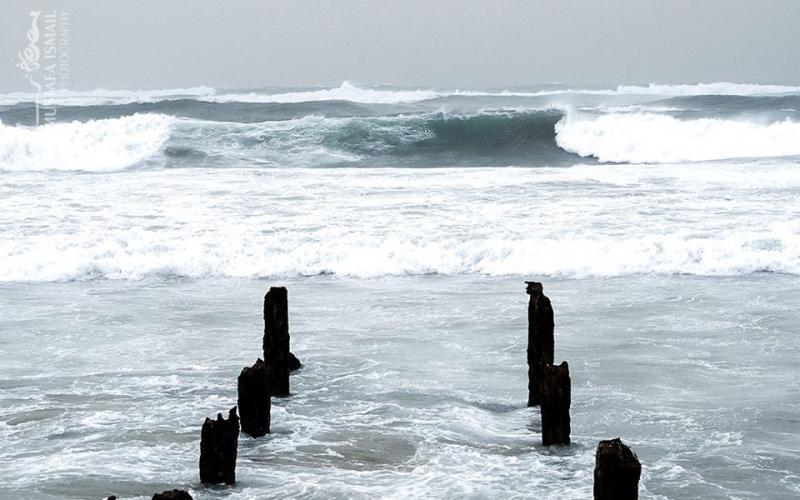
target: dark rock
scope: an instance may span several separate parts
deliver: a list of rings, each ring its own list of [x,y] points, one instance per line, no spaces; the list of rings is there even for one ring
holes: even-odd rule
[[[117,500],[117,497],[114,495],[110,495],[112,496],[108,496],[105,500]]]
[[[544,367],[553,363],[554,357],[554,342],[553,333],[554,329],[553,310],[549,298],[544,295],[542,284],[538,282],[526,281],[526,291],[530,296],[528,312],[528,343],[527,356],[529,385],[528,400],[528,407],[535,406],[540,403],[540,385],[542,378],[542,372]]]
[[[596,451],[596,465],[594,471],[594,500],[638,500],[638,484],[641,474],[641,465],[635,453],[618,438],[615,439],[600,441]]]
[[[234,484],[239,432],[239,421],[235,407],[230,410],[228,420],[223,419],[222,415],[218,414],[216,420],[206,419],[202,427],[199,466],[201,483],[219,483]]]
[[[292,353],[290,351],[289,355],[288,364],[290,372],[295,371],[299,369],[303,366],[299,359]]]
[[[265,327],[263,341],[264,358],[268,383],[271,395],[275,397],[284,397],[289,395],[289,364],[290,340],[288,326],[288,315],[287,292],[286,287],[271,287],[264,299],[264,315]]]
[[[238,378],[238,407],[242,431],[253,437],[260,437],[270,433],[270,421],[271,403],[269,390],[267,384],[265,363],[259,358],[252,367],[245,367],[241,372]]]
[[[569,445],[571,428],[570,421],[571,385],[568,364],[566,361],[557,366],[546,365],[542,372],[542,380],[540,385],[541,413],[542,441],[544,446],[557,445]]]
[[[152,500],[193,500],[192,496],[188,492],[181,490],[174,489],[170,491],[166,491],[159,494],[155,494],[152,496]]]

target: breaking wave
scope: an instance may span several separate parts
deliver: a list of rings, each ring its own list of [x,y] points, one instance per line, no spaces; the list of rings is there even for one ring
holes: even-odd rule
[[[637,163],[669,163],[687,161],[700,161],[739,158],[761,158],[800,155],[800,123],[788,119],[770,123],[760,123],[748,120],[700,119],[680,119],[666,115],[650,113],[611,113],[596,116],[582,115],[567,116],[556,125],[557,143],[561,148],[585,157],[594,157],[604,162]]]
[[[0,171],[71,170],[101,172],[141,166],[193,167],[198,166],[256,166],[279,167],[350,166],[548,166],[573,165],[587,158],[616,163],[672,163],[744,158],[764,158],[800,155],[800,123],[789,118],[769,121],[741,116],[730,118],[680,118],[663,111],[619,107],[600,112],[557,109],[487,110],[464,114],[440,112],[405,114],[390,116],[337,116],[309,115],[298,118],[247,123],[179,118],[157,113],[138,113],[121,117],[47,124],[39,127],[0,125]]]
[[[199,155],[207,159],[220,158],[240,164],[257,164],[271,166],[444,166],[453,165],[544,164],[570,161],[576,158],[557,146],[554,140],[554,126],[564,115],[555,109],[523,112],[489,112],[467,115],[451,115],[444,113],[431,113],[385,117],[357,117],[335,118],[314,115],[296,119],[248,124],[191,120],[182,121],[178,125],[174,143],[181,142],[184,147],[171,149],[168,153],[178,161],[182,156],[191,160]]]
[[[169,138],[172,118],[158,114],[137,114],[120,118],[46,124],[38,127],[11,126],[0,124],[0,170],[13,171],[61,170],[100,171],[121,170],[141,162],[158,153]]]
[[[392,236],[311,240],[299,245],[251,235],[231,239],[224,231],[190,238],[134,231],[127,238],[118,236],[88,242],[39,241],[23,250],[7,248],[0,262],[0,281],[50,281],[96,279],[141,279],[149,277],[291,277],[327,274],[360,278],[393,275],[449,274],[488,275],[537,275],[571,277],[632,275],[642,273],[712,275],[734,275],[765,271],[800,274],[800,240],[796,234],[755,235],[736,232],[719,239],[689,238],[679,234],[624,238],[582,237],[511,239],[420,239],[412,234]]]

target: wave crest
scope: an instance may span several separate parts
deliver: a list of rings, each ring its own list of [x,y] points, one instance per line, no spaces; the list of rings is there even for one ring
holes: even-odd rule
[[[34,127],[0,125],[0,170],[14,171],[62,170],[97,171],[111,171],[125,169],[157,154],[170,136],[170,124],[174,120],[167,116],[158,114],[136,114],[120,118],[91,120],[84,122],[55,123]]]
[[[556,125],[556,141],[561,148],[585,157],[594,157],[604,162],[635,163],[665,163],[701,161],[740,158],[775,157],[800,155],[800,124],[789,119],[766,124],[743,120],[703,119],[683,120],[665,115],[649,113],[611,113],[597,116],[578,114],[568,115]]]

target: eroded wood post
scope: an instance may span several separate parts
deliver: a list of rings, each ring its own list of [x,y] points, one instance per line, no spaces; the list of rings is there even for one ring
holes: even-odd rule
[[[596,463],[594,471],[594,500],[638,500],[638,484],[641,474],[641,464],[635,453],[618,438],[599,442],[596,452]]]
[[[266,369],[264,361],[259,358],[252,367],[245,367],[241,372],[237,380],[238,396],[238,408],[242,432],[254,437],[262,437],[270,432],[271,399],[267,381]]]
[[[568,363],[566,361],[556,366],[548,365],[543,368],[540,388],[542,441],[544,446],[557,445],[570,445],[571,424],[570,420],[571,386]]]
[[[528,374],[529,381],[528,386],[528,407],[535,406],[540,403],[540,385],[542,378],[543,367],[553,363],[554,355],[554,342],[553,333],[554,329],[553,310],[549,298],[543,294],[543,285],[538,282],[526,281],[526,291],[530,296],[528,311],[528,345],[527,352]]]
[[[236,411],[236,407],[230,409],[228,419],[223,419],[222,415],[218,413],[216,421],[207,417],[202,427],[199,466],[201,483],[217,483],[234,484],[238,444],[239,426],[239,421]]]
[[[269,389],[272,396],[279,397],[288,396],[290,392],[289,381],[290,340],[288,326],[288,315],[287,292],[286,287],[271,287],[265,296],[263,313],[265,325],[263,341],[264,359]]]

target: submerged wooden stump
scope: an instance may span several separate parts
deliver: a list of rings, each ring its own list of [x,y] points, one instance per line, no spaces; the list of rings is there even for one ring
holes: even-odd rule
[[[641,465],[635,453],[618,438],[599,442],[596,452],[596,463],[594,471],[594,500],[638,500],[638,484],[641,474]]]
[[[216,420],[206,419],[202,427],[199,466],[201,483],[217,483],[234,484],[238,444],[239,426],[239,421],[236,411],[236,407],[230,409],[228,420],[224,419],[219,413]]]
[[[241,372],[237,380],[238,392],[238,408],[240,416],[241,430],[253,437],[260,437],[270,433],[270,422],[271,402],[269,389],[267,383],[266,369],[264,361],[259,358],[252,367],[245,367]]]
[[[528,374],[529,381],[528,386],[528,407],[535,406],[540,403],[540,385],[542,378],[542,372],[544,367],[553,363],[554,357],[554,342],[553,333],[554,329],[553,310],[549,298],[543,294],[543,287],[541,283],[537,282],[526,281],[526,291],[530,296],[528,312],[528,345],[527,352]]]
[[[547,365],[542,372],[542,380],[540,385],[542,441],[544,446],[557,445],[570,445],[571,424],[570,420],[571,386],[568,363],[566,361],[557,366]]]
[[[290,372],[291,372],[295,371],[299,369],[303,366],[299,359],[292,353],[290,351],[289,356],[288,365]]]
[[[288,326],[288,315],[287,292],[286,287],[271,287],[264,299],[264,308],[263,312],[265,325],[263,341],[264,359],[268,384],[271,396],[284,397],[289,395],[289,378],[290,340]]]
[[[189,493],[183,490],[174,489],[174,490],[162,492],[162,493],[153,495],[151,500],[194,500]]]

